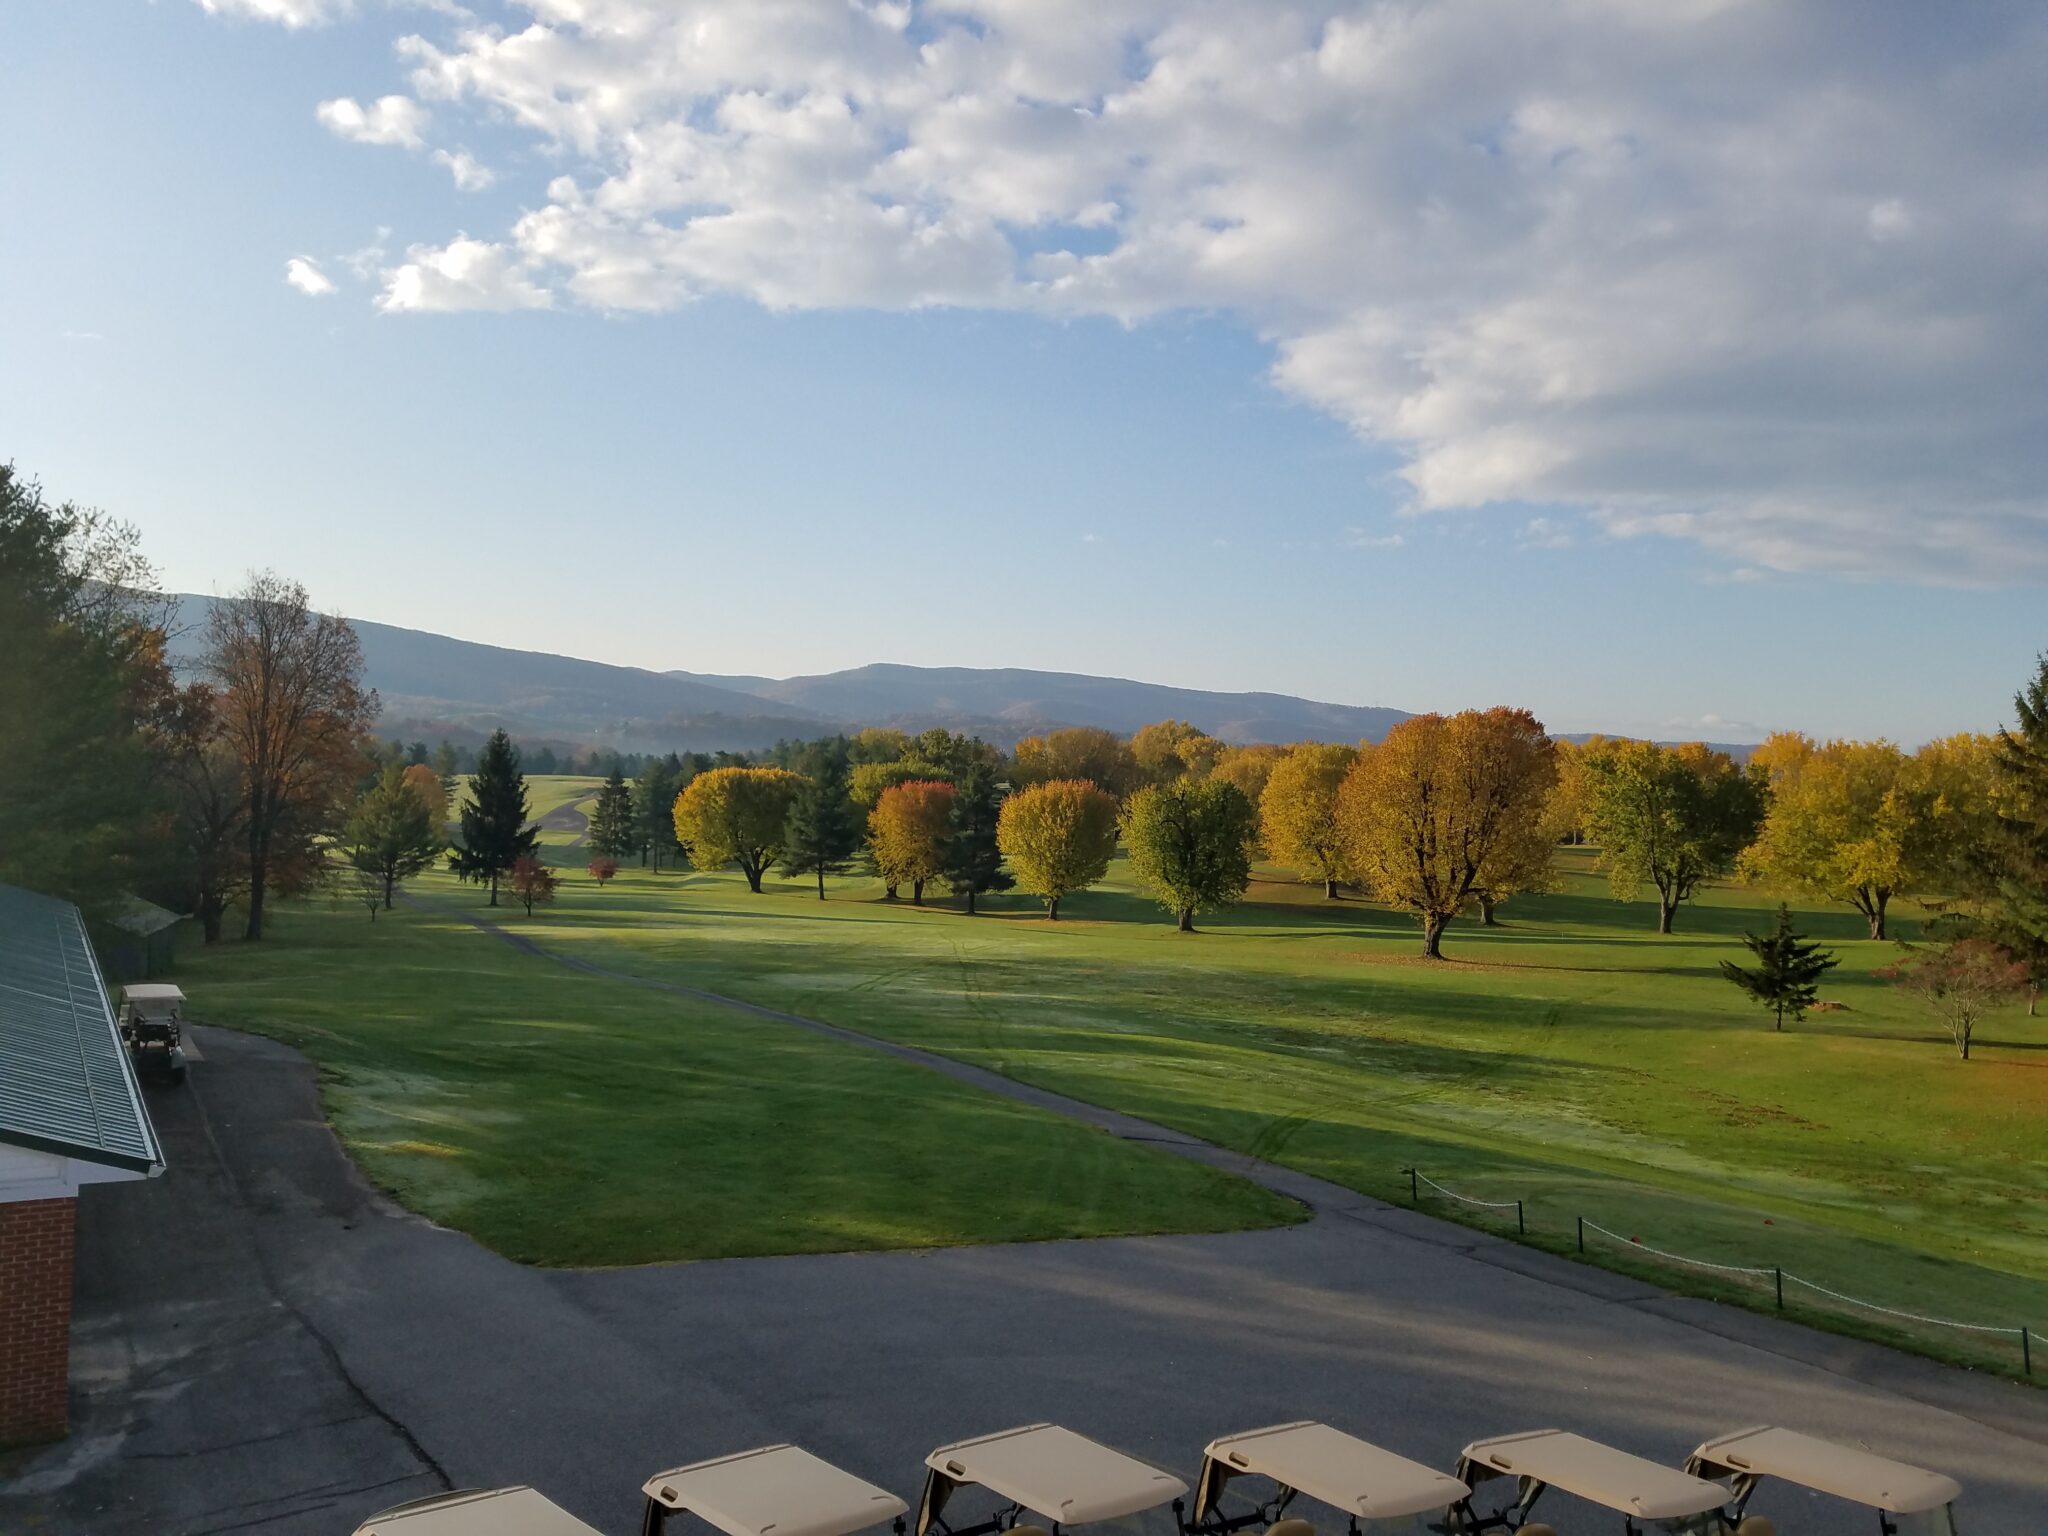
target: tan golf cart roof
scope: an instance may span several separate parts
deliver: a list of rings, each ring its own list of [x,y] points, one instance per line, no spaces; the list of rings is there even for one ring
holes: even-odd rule
[[[1728,1498],[1727,1491],[1714,1483],[1565,1431],[1543,1430],[1473,1442],[1462,1452],[1465,1463],[1501,1475],[1530,1478],[1597,1504],[1646,1518],[1676,1518],[1720,1507]]]
[[[1060,1426],[1042,1422],[940,1447],[927,1456],[927,1467],[956,1482],[981,1485],[1057,1524],[1075,1524],[1120,1517],[1164,1504],[1185,1493],[1188,1485],[1175,1477]]]
[[[1773,1477],[1887,1512],[1914,1513],[1938,1509],[1961,1497],[1960,1485],[1947,1476],[1783,1428],[1762,1425],[1704,1443],[1692,1455],[1690,1466],[1702,1476],[1752,1475]]]
[[[184,995],[177,985],[156,983],[152,984],[134,984],[123,986],[121,996],[123,1001],[132,1003],[155,1002],[184,1002]]]
[[[572,1516],[530,1487],[516,1486],[489,1491],[467,1490],[437,1495],[395,1507],[376,1514],[357,1527],[354,1536],[601,1536],[591,1527]]]
[[[1204,1455],[1234,1471],[1264,1476],[1336,1508],[1365,1518],[1388,1518],[1448,1508],[1466,1496],[1467,1488],[1459,1480],[1316,1421],[1300,1421],[1221,1438],[1208,1444]]]
[[[643,1487],[648,1498],[671,1510],[686,1510],[730,1536],[844,1536],[906,1513],[904,1500],[837,1468],[794,1445],[778,1444],[705,1461],[655,1475]]]

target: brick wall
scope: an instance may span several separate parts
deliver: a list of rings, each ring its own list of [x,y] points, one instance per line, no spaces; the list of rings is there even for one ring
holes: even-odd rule
[[[69,1339],[73,1281],[75,1199],[64,1198],[0,1203],[0,1445],[60,1438],[67,1430]]]

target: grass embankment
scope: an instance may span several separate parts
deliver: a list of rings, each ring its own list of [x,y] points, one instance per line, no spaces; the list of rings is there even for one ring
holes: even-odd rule
[[[354,1157],[406,1205],[525,1263],[580,1265],[1261,1226],[1298,1219],[1300,1209],[1244,1182],[968,1087],[916,1066],[727,1009],[586,976],[519,953],[437,907],[402,907],[371,922],[359,906],[282,904],[262,945],[226,944],[188,958],[178,973],[198,1019],[267,1033],[304,1049],[320,1063],[327,1111]],[[435,876],[421,882],[444,903],[477,904],[476,891]]]
[[[1799,920],[1843,957],[1824,994],[1846,1006],[1778,1034],[1718,976],[1717,960],[1742,957],[1738,934],[1765,921],[1775,898],[1739,887],[1711,890],[1661,939],[1650,908],[1612,902],[1585,851],[1570,851],[1561,893],[1509,903],[1499,930],[1456,924],[1441,965],[1417,961],[1413,924],[1379,908],[1276,880],[1255,885],[1252,902],[1185,937],[1117,880],[1068,902],[1053,925],[1024,897],[997,898],[983,917],[883,903],[871,882],[841,881],[827,903],[792,885],[751,896],[737,877],[627,871],[605,891],[582,881],[523,929],[545,944],[636,973],[685,981],[944,1052],[1391,1198],[1405,1198],[1407,1165],[1481,1199],[1523,1199],[1535,1242],[1569,1251],[1579,1215],[1653,1246],[1729,1264],[1774,1266],[1882,1304],[1969,1321],[2048,1327],[2048,1022],[2002,1009],[1963,1064],[1926,1015],[1871,974],[1899,952],[1868,940],[1849,911],[1802,910]],[[1905,1328],[1918,1344],[1952,1358],[2018,1365],[2017,1339]],[[1592,1258],[1714,1295],[1730,1286],[1595,1239]],[[1431,1208],[1512,1232],[1513,1213],[1476,1214],[1424,1193]],[[1893,1323],[1840,1310],[1839,1325],[1893,1337]],[[1769,1281],[1734,1281],[1736,1292],[1770,1306]],[[1787,1296],[1803,1316],[1821,1301],[1792,1287]]]

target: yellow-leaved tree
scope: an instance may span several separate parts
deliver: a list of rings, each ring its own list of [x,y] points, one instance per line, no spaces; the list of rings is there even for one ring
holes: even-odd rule
[[[736,861],[746,876],[751,891],[760,892],[762,875],[780,859],[788,812],[803,781],[802,776],[781,768],[728,767],[709,770],[695,777],[676,799],[673,817],[677,841],[687,849],[692,867],[709,872]]]
[[[1021,738],[1012,752],[1011,780],[1020,787],[1064,780],[1089,782],[1121,799],[1144,779],[1128,744],[1110,731],[1094,727],[1073,727]]]
[[[891,896],[903,883],[911,886],[913,904],[920,904],[926,882],[943,872],[945,845],[957,789],[950,783],[930,779],[909,781],[886,788],[879,796],[868,819],[868,839],[871,856]]]
[[[1144,781],[1153,784],[1168,784],[1182,777],[1207,778],[1226,749],[1222,742],[1184,721],[1166,720],[1141,727],[1130,739],[1129,748]]]
[[[1338,883],[1344,878],[1344,852],[1337,819],[1338,791],[1360,755],[1357,749],[1342,744],[1305,742],[1293,746],[1271,769],[1259,805],[1259,829],[1267,853],[1274,860],[1297,870],[1304,880],[1321,880],[1328,899],[1336,899]]]
[[[1288,749],[1274,744],[1257,743],[1225,747],[1209,776],[1237,787],[1257,813],[1270,773]]]
[[[1453,918],[1487,891],[1495,902],[1510,893],[1517,875],[1538,867],[1550,847],[1543,814],[1555,777],[1553,745],[1540,722],[1525,710],[1497,708],[1405,719],[1355,762],[1338,792],[1337,819],[1346,867],[1382,900],[1414,912],[1422,925],[1424,956],[1440,958],[1442,932]]]
[[[1018,885],[1046,900],[1048,918],[1056,921],[1061,898],[1103,877],[1116,847],[1118,804],[1115,796],[1085,780],[1061,779],[1032,785],[1011,795],[1002,805],[998,823],[998,846],[1016,874]]]

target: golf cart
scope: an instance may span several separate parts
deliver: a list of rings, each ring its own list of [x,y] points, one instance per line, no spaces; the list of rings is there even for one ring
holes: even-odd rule
[[[900,1536],[908,1505],[900,1498],[847,1473],[793,1445],[779,1444],[705,1461],[654,1475],[642,1487],[646,1500],[641,1536],[659,1536],[672,1517],[689,1512],[727,1536],[846,1536],[889,1521]]]
[[[1688,1460],[1686,1471],[1703,1478],[1732,1480],[1731,1512],[1739,1519],[1761,1481],[1773,1478],[1876,1510],[1881,1536],[1957,1536],[1952,1502],[1960,1496],[1960,1486],[1949,1477],[1786,1429],[1764,1425],[1702,1443]],[[1750,1516],[1737,1529],[1745,1535],[1771,1536],[1772,1524],[1764,1516]]]
[[[1127,1519],[1177,1503],[1187,1490],[1182,1480],[1062,1427],[1043,1422],[939,1447],[926,1458],[927,1473],[912,1536],[1057,1536],[1070,1527]],[[953,1526],[943,1516],[958,1491],[972,1485],[984,1486],[1006,1505],[981,1523]],[[1027,1511],[1043,1520],[1050,1529],[1019,1521]]]
[[[473,1489],[442,1493],[392,1507],[370,1517],[356,1528],[352,1536],[601,1536],[595,1529],[565,1512],[531,1487],[515,1486],[490,1491]]]
[[[1226,1536],[1256,1524],[1275,1536],[1316,1536],[1310,1521],[1286,1516],[1298,1495],[1304,1495],[1343,1514],[1349,1536],[1378,1536],[1431,1530],[1430,1516],[1440,1523],[1446,1511],[1464,1502],[1469,1490],[1457,1479],[1320,1423],[1304,1420],[1214,1440],[1207,1446],[1187,1527],[1189,1536]],[[1273,1496],[1249,1511],[1227,1516],[1220,1507],[1226,1486],[1241,1478],[1262,1479],[1273,1488]]]
[[[158,1071],[174,1081],[182,1081],[187,1066],[182,1046],[182,1011],[185,999],[178,986],[167,984],[135,984],[123,986],[117,1017],[120,1033],[138,1074]]]
[[[1507,1531],[1526,1536],[1557,1536],[1552,1526],[1528,1521],[1531,1510],[1545,1491],[1551,1487],[1621,1514],[1624,1536],[1723,1536],[1730,1528],[1720,1509],[1729,1494],[1723,1486],[1562,1430],[1544,1430],[1477,1441],[1464,1448],[1457,1475],[1468,1491],[1466,1499],[1449,1521],[1450,1530],[1466,1532]],[[1515,1501],[1497,1513],[1480,1517],[1472,1510],[1469,1493],[1485,1481],[1504,1476],[1519,1480]]]

